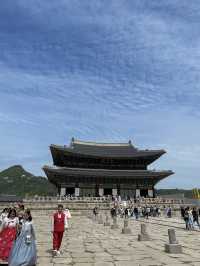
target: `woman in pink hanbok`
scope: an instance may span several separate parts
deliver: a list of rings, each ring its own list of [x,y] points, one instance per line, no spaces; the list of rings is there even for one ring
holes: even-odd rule
[[[16,239],[17,229],[19,222],[19,221],[16,215],[16,211],[15,209],[11,209],[8,214],[8,215],[4,220],[1,226],[0,233],[0,260],[7,261],[14,241]]]

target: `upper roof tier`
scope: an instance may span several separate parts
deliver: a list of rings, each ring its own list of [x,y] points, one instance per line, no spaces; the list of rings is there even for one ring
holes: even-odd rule
[[[70,156],[78,158],[84,158],[109,159],[118,160],[122,159],[123,160],[127,159],[130,160],[143,159],[148,165],[157,159],[166,152],[162,149],[158,150],[140,150],[133,146],[130,140],[128,143],[107,143],[85,142],[73,139],[72,140],[70,146],[61,146],[52,144],[50,147],[55,166],[60,164],[58,163],[65,160]]]

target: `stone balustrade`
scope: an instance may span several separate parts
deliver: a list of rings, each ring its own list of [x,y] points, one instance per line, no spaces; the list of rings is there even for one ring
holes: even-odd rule
[[[63,197],[55,197],[41,196],[37,196],[39,197],[26,198],[25,197],[24,202],[56,202],[54,201],[61,202],[72,202],[70,201],[77,202],[112,202],[112,199],[109,197]],[[184,200],[182,199],[173,199],[153,198],[138,198],[137,200],[136,198],[136,203],[145,204],[184,204]],[[134,198],[131,200],[127,201],[129,202],[135,202]]]

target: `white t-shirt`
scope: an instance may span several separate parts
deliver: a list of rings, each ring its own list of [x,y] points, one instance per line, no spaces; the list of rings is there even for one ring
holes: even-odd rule
[[[4,220],[2,225],[4,226],[2,227],[16,227],[17,225],[18,223],[19,225],[19,221],[18,217],[12,218],[14,219],[6,217]]]

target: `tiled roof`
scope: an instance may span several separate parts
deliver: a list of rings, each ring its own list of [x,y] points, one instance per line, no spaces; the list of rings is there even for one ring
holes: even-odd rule
[[[93,156],[97,157],[126,158],[135,157],[156,156],[160,157],[161,155],[165,153],[165,151],[163,150],[140,150],[134,147],[131,143],[132,142],[126,143],[110,143],[112,144],[106,143],[101,143],[83,142],[75,141],[77,142],[72,142],[70,146],[67,146],[51,145],[51,150],[60,150],[58,151],[73,153],[79,155]]]
[[[118,170],[98,169],[77,168],[76,168],[49,166],[44,166],[43,168],[48,177],[49,174],[67,175],[78,176],[93,176],[100,177],[98,176],[115,177],[122,177],[126,178],[127,177],[131,177],[136,178],[134,177],[140,178],[138,177],[144,178],[148,178],[154,177],[163,178],[173,174],[174,173],[170,170],[157,171],[153,170]]]

